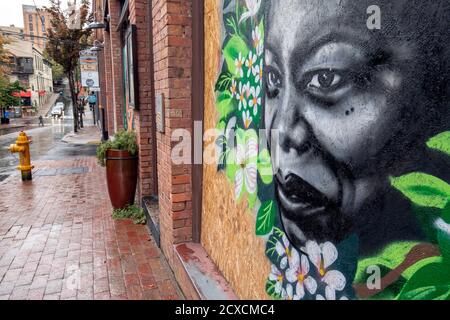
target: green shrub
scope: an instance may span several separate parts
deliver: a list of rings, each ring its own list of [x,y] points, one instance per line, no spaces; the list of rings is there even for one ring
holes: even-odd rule
[[[132,155],[136,155],[138,151],[138,147],[137,142],[136,135],[134,131],[121,130],[115,134],[114,139],[103,142],[98,146],[97,151],[97,155],[98,163],[102,166],[106,166],[106,156],[107,150],[111,149],[120,150],[126,150],[132,154]]]
[[[112,217],[115,219],[132,219],[135,225],[136,224],[145,224],[146,222],[146,217],[143,209],[138,206],[134,204],[135,205],[130,205],[123,209],[114,209]]]

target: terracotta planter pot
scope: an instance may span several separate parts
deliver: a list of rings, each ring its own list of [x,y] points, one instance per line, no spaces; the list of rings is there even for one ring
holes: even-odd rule
[[[137,174],[138,160],[137,156],[133,156],[127,151],[111,149],[107,151],[106,158],[106,167],[107,183],[109,195],[112,204],[115,209],[121,209],[134,203],[137,183]]]

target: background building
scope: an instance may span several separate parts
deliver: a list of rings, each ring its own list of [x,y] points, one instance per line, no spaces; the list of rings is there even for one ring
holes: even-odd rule
[[[11,25],[9,26],[0,26],[0,33],[4,36],[10,38],[25,40],[24,29],[24,28],[14,26],[16,25]]]
[[[9,77],[11,82],[18,81],[28,90],[21,93],[23,107],[30,112],[34,109],[41,109],[45,104],[48,98],[53,92],[52,64],[43,57],[43,49],[36,45],[31,41],[23,40],[21,36],[11,31],[11,27],[0,27],[0,32],[11,42],[4,47],[10,52],[10,62],[11,74]]]
[[[42,9],[40,9],[35,6],[27,5],[22,5],[23,11],[24,26],[25,40],[32,41],[34,45],[38,46],[42,49],[46,48],[45,47],[46,39],[46,30],[51,27],[51,15]]]

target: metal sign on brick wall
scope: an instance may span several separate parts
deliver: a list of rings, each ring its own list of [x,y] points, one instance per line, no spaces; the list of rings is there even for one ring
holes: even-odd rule
[[[98,59],[96,54],[88,50],[80,52],[80,64],[81,78],[82,86],[91,88],[92,87],[99,87]]]
[[[155,97],[155,106],[156,124],[156,128],[158,132],[163,133],[165,132],[165,120],[164,99],[164,95],[161,93],[157,93]]]

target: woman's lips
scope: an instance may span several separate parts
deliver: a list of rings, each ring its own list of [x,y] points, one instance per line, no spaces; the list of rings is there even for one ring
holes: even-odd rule
[[[279,198],[284,210],[297,215],[300,214],[307,216],[322,213],[330,203],[330,201],[326,196],[300,177],[294,174],[290,174],[284,179],[277,175],[277,186]]]

